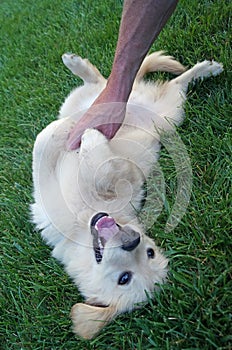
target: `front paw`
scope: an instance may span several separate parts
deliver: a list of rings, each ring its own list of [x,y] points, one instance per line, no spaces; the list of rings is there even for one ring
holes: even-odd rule
[[[87,151],[91,150],[99,145],[108,143],[108,141],[106,137],[99,131],[96,129],[92,129],[88,128],[90,129],[86,129],[81,139],[81,149]]]

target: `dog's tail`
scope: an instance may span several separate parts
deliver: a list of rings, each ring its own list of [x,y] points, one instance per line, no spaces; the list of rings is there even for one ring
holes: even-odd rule
[[[169,72],[177,75],[182,73],[186,70],[184,66],[173,58],[172,56],[167,56],[163,55],[163,51],[159,51],[151,54],[145,58],[137,74],[136,78],[136,82],[140,82],[146,73],[151,72],[160,71]]]

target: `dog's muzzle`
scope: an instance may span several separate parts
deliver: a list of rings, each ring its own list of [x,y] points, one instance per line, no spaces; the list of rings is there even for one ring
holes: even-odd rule
[[[121,226],[116,223],[115,220],[106,213],[100,212],[95,215],[91,220],[90,226],[93,237],[93,246],[97,263],[100,263],[102,260],[105,246],[108,241],[114,238],[116,243],[114,247],[119,246],[124,250],[129,252],[134,250],[138,246],[140,242],[140,234],[132,229],[128,226]]]

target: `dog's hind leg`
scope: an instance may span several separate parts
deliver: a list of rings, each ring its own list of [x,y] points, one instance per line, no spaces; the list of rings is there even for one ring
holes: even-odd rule
[[[162,95],[155,105],[157,114],[163,118],[156,120],[156,125],[161,127],[165,130],[169,130],[173,124],[176,125],[180,125],[182,121],[184,116],[184,112],[183,105],[184,104],[189,83],[196,80],[218,75],[223,71],[223,65],[214,61],[204,61],[197,64],[192,68],[188,70],[176,78],[167,83],[163,87],[163,91]],[[167,121],[168,123],[164,122]]]
[[[82,59],[81,57],[74,54],[73,54],[66,53],[62,55],[62,60],[66,67],[70,69],[73,74],[79,77],[86,83],[98,84],[100,82],[105,82],[105,79],[101,74],[97,68],[88,61],[88,59]]]
[[[188,87],[188,84],[192,81],[199,79],[203,80],[203,79],[211,76],[215,76],[219,74],[223,71],[223,66],[222,64],[215,61],[209,61],[205,60],[204,62],[198,63],[193,67],[182,74],[176,78],[172,80],[169,84],[174,85],[179,85],[179,87],[182,92],[186,92]]]

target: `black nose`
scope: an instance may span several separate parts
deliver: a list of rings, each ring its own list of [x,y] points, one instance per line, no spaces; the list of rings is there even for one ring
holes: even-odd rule
[[[131,242],[126,243],[122,245],[122,249],[127,251],[131,251],[135,249],[138,245],[140,242],[140,237],[138,237],[138,238],[134,240]]]
[[[133,250],[139,245],[140,241],[140,234],[137,232],[130,229],[131,228],[124,227],[123,230],[121,238],[122,244],[121,248],[124,250],[128,251],[132,251]]]

